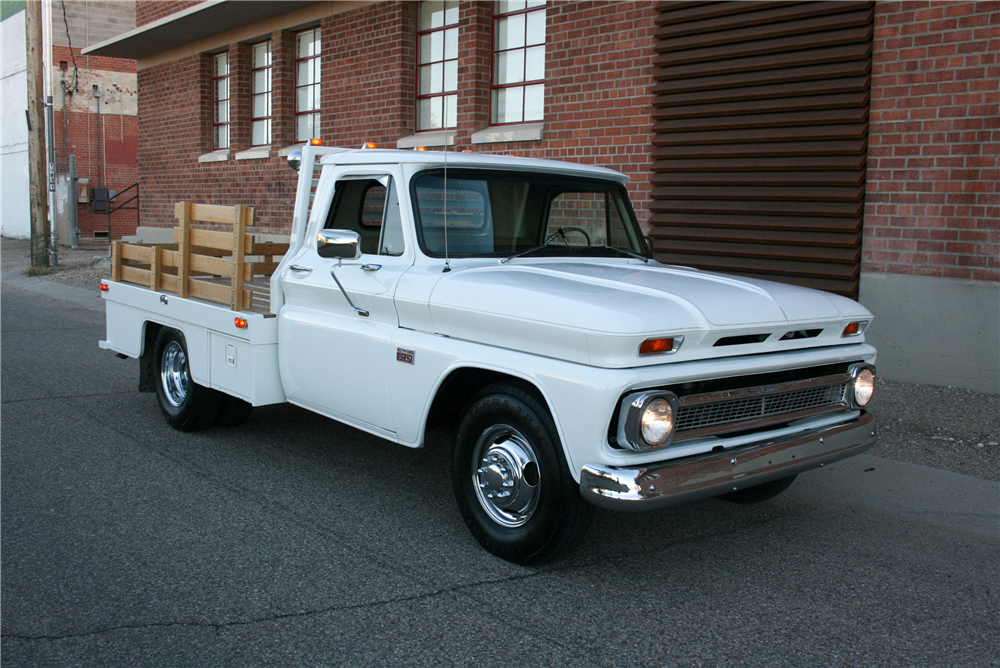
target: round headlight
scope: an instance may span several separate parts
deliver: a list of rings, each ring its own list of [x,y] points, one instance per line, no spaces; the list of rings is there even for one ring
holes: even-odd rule
[[[673,410],[671,405],[666,399],[658,398],[649,403],[644,410],[641,417],[641,431],[643,439],[652,446],[659,445],[669,436],[673,428]]]
[[[872,369],[864,368],[858,372],[853,382],[854,403],[859,407],[867,405],[873,396],[875,383],[875,377]]]

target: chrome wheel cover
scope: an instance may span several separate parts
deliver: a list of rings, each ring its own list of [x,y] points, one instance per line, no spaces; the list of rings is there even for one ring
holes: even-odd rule
[[[480,505],[494,521],[505,527],[515,528],[522,526],[529,521],[537,506],[540,487],[539,470],[536,454],[527,439],[515,428],[502,424],[489,426],[478,438],[473,454],[472,465],[472,482]]]
[[[179,408],[187,397],[190,380],[185,352],[179,341],[171,340],[165,346],[161,356],[160,378],[164,396],[169,404]]]

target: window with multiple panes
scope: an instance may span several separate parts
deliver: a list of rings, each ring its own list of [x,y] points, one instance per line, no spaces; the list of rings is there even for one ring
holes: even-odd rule
[[[319,28],[297,33],[295,106],[296,126],[296,141],[306,141],[320,136],[320,55],[321,49]]]
[[[496,124],[515,123],[542,120],[544,107],[545,39],[546,12],[544,0],[511,0],[496,3],[494,7],[493,32],[493,76],[491,121]]]
[[[213,144],[215,149],[221,149],[230,148],[230,73],[228,53],[221,53],[213,57],[214,122],[213,133]]]
[[[272,56],[271,41],[252,45],[252,108],[251,131],[251,145],[258,146],[271,144],[272,87]]]
[[[457,0],[426,0],[420,3],[417,34],[418,52],[417,130],[431,130],[457,127],[457,117],[459,10]]]

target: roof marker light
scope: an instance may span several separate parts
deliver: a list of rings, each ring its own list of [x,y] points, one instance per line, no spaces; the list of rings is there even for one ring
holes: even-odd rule
[[[415,147],[416,152],[417,151],[424,151],[428,150],[424,147],[422,146],[419,146]]]
[[[322,140],[318,138],[313,138],[308,142],[313,146],[321,146],[322,144]]]
[[[366,142],[362,147],[362,149],[375,149],[377,148],[377,144],[373,142]]]

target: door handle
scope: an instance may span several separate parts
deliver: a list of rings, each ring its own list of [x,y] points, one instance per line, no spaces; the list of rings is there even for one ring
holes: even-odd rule
[[[312,271],[312,267],[307,267],[300,265],[292,264],[294,265],[290,265],[289,269],[294,272],[303,273],[309,273]]]
[[[376,264],[366,264],[362,265],[362,269],[367,272],[375,272],[381,269],[382,265]]]

